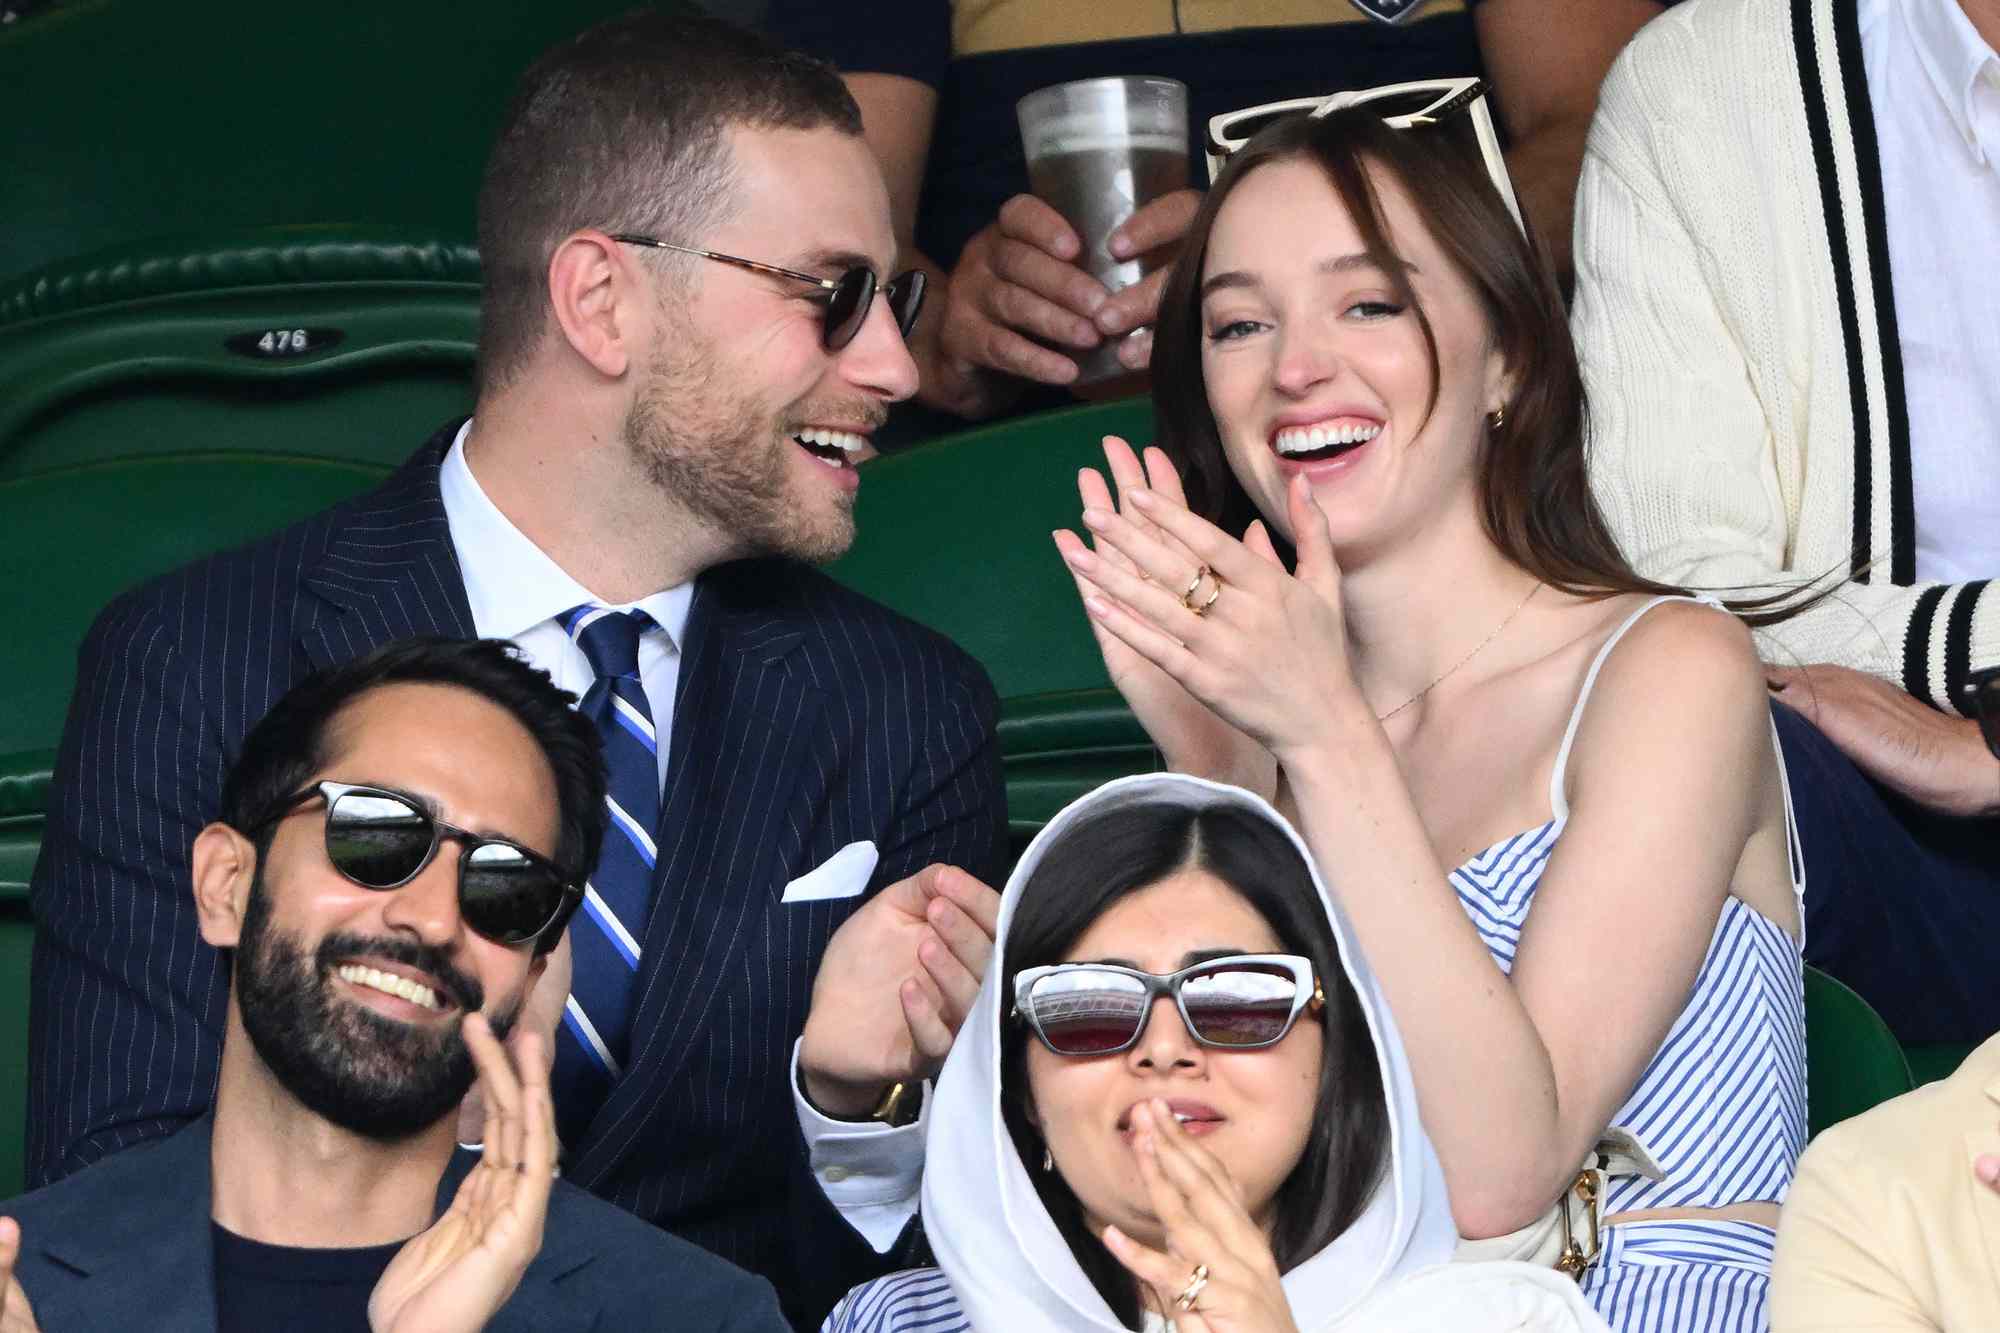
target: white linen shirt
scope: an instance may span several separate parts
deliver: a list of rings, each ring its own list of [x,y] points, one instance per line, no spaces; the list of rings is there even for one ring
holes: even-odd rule
[[[596,677],[586,657],[555,617],[584,602],[599,601],[518,529],[484,492],[464,454],[470,419],[455,438],[440,469],[441,500],[477,635],[511,640],[532,665],[548,672],[556,685],[581,697]],[[886,1253],[915,1209],[923,1157],[924,1120],[897,1130],[875,1122],[849,1123],[821,1117],[804,1099],[797,1076],[795,1043],[790,1081],[814,1177],[838,1211],[879,1252]],[[641,636],[638,653],[639,673],[658,737],[670,738],[681,654],[695,586],[690,582],[612,608],[645,610],[659,626]],[[657,745],[660,780],[664,791],[671,745]]]
[[[1956,0],[1861,0],[1858,22],[1881,167],[1891,277],[1908,412],[1918,581],[1961,582],[2000,575],[2000,56],[1984,41]]]

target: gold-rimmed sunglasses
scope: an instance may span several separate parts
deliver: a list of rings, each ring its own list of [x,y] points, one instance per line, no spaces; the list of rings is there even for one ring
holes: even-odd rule
[[[1487,86],[1481,79],[1468,77],[1404,82],[1322,96],[1290,99],[1223,113],[1208,120],[1206,152],[1210,184],[1215,181],[1230,156],[1244,147],[1256,134],[1275,121],[1298,113],[1318,118],[1352,107],[1370,107],[1388,127],[1400,130],[1451,125],[1461,113],[1488,174],[1518,226],[1522,226],[1522,214],[1508,174],[1486,97]]]

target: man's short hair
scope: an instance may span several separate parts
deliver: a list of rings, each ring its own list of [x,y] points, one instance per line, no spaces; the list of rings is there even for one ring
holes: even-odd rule
[[[428,684],[466,689],[505,710],[527,730],[551,767],[559,800],[559,836],[551,859],[566,876],[580,883],[594,868],[605,832],[607,775],[596,727],[573,709],[574,696],[554,685],[548,674],[525,663],[507,641],[414,638],[387,645],[349,663],[322,670],[299,682],[251,729],[222,786],[220,821],[257,840],[260,857],[269,845],[269,830],[258,831],[330,761],[329,738],[334,721],[362,696],[381,687],[398,684]],[[536,952],[546,953],[561,936],[552,930],[536,941]]]
[[[859,108],[830,64],[781,48],[757,34],[708,16],[640,11],[601,23],[544,54],[521,78],[486,164],[476,212],[483,280],[478,386],[483,393],[506,386],[526,366],[549,321],[546,268],[559,242],[585,226],[634,232],[689,245],[724,212],[733,193],[724,130],[736,125],[756,129],[835,129],[858,136],[862,128]]]

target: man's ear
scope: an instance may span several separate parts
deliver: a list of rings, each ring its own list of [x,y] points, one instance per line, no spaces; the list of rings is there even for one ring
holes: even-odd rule
[[[254,844],[235,829],[218,821],[203,828],[194,840],[192,857],[193,889],[201,935],[208,944],[219,949],[233,949],[239,941],[242,923],[257,870],[257,853]]]
[[[613,380],[625,374],[643,335],[649,335],[654,297],[635,258],[602,231],[587,229],[567,237],[552,254],[547,273],[548,297],[560,332],[573,351],[600,374]]]

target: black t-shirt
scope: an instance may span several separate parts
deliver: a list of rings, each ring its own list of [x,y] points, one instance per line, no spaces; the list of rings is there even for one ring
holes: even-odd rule
[[[239,1236],[212,1222],[218,1333],[268,1333],[271,1329],[293,1333],[367,1333],[367,1305],[376,1283],[404,1243],[348,1249],[301,1248],[269,1245]]]

